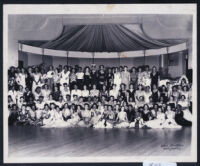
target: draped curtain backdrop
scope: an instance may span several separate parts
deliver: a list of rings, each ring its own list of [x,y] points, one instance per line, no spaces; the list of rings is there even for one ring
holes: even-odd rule
[[[90,52],[117,52],[132,51],[152,49],[157,49],[165,47],[168,47],[186,42],[186,40],[161,40],[153,39],[147,36],[144,32],[141,24],[126,25],[112,24],[101,24],[97,25],[65,25],[61,34],[57,38],[50,41],[19,41],[20,43],[38,47],[57,50],[73,51]]]

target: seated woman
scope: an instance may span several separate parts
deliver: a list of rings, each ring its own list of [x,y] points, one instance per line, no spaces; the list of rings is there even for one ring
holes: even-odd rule
[[[134,121],[136,114],[135,116],[135,111],[133,106],[130,104],[128,106],[127,112],[127,116],[130,123]]]
[[[184,115],[183,114],[184,119],[186,119],[188,121],[192,122],[192,115],[190,111],[189,110],[189,101],[187,100],[186,99],[184,95],[183,94],[177,104],[181,106],[182,108],[183,113]]]
[[[43,116],[43,123],[41,124],[45,125],[49,124],[51,122],[50,115],[50,108],[48,104],[46,104],[44,105]]]
[[[11,109],[10,110],[10,114],[8,120],[9,125],[16,125],[17,123],[17,121],[19,110],[16,104],[13,104]]]
[[[50,93],[51,93],[51,89],[50,91],[48,84],[45,84],[42,90],[41,90],[43,97],[44,95],[44,100],[45,102],[48,101]]]
[[[50,109],[47,116],[45,113],[44,119],[45,118],[49,119],[47,120],[44,121],[43,119],[43,127],[52,127],[54,123],[55,119],[56,106],[55,103],[51,103],[50,105]]]
[[[184,118],[184,114],[182,110],[182,106],[181,105],[177,105],[175,117],[175,120],[178,125],[185,127],[192,126],[192,122],[187,120]]]
[[[114,114],[113,107],[110,105],[108,105],[108,111],[105,124],[105,128],[113,128],[113,126],[114,126],[116,121],[115,116],[115,112]]]
[[[151,91],[150,86],[147,86],[145,89],[144,96],[145,100],[145,103],[149,104],[147,103],[151,102],[149,101],[149,97],[152,96],[152,92]]]
[[[126,114],[125,109],[122,105],[121,110],[118,114],[116,119],[116,123],[115,127],[118,128],[125,128],[129,127],[129,121],[128,123],[127,112]]]
[[[83,90],[81,91],[81,95],[84,99],[85,103],[86,102],[89,95],[89,90],[88,90],[86,85],[83,85]]]
[[[62,96],[59,96],[58,101],[56,103],[57,107],[58,105],[60,109],[62,108],[65,103]]]
[[[109,92],[109,96],[114,96],[115,99],[119,98],[118,97],[119,91],[117,88],[117,86],[118,85],[114,84],[113,83],[112,88]]]
[[[166,117],[166,119],[163,125],[164,128],[181,128],[181,126],[176,123],[175,118],[175,112],[173,111],[172,110],[170,105],[167,105],[167,108],[165,113]]]
[[[27,125],[28,123],[28,114],[26,110],[26,105],[22,105],[21,110],[18,115],[18,118],[17,125]]]
[[[72,112],[71,111],[69,108],[68,103],[65,103],[62,110],[63,120],[66,121],[70,119],[71,119]]]
[[[78,126],[83,127],[90,127],[91,126],[90,122],[91,118],[91,112],[89,106],[89,104],[87,103],[84,104],[84,109],[82,110],[81,115],[82,119],[81,120],[78,124]]]
[[[91,123],[93,127],[98,123],[102,115],[102,113],[98,108],[97,104],[93,104],[92,106],[91,113],[91,118],[92,116],[91,120],[90,124]]]
[[[143,107],[145,103],[144,98],[143,96],[140,96],[138,101],[136,105],[136,108]]]
[[[159,108],[158,106],[158,109],[156,104],[153,109],[151,111],[152,119],[151,119],[145,123],[146,126],[152,128],[161,128],[165,127],[163,125],[165,122],[165,114],[160,106]]]
[[[146,125],[145,124],[143,120],[142,115],[140,112],[136,111],[136,115],[134,121],[130,123],[129,128],[142,128]]]
[[[172,110],[175,110],[176,106],[176,102],[174,101],[174,97],[172,95],[169,97],[169,101],[166,103],[169,104],[171,106]]]
[[[70,97],[71,94],[69,86],[66,82],[65,84],[64,82],[63,87],[59,87],[61,88],[61,94],[63,97],[64,101],[66,101],[66,96],[69,95]]]
[[[172,94],[170,94],[174,97],[174,101],[177,102],[179,99],[180,95],[178,91],[177,86],[173,86],[172,89]]]
[[[168,91],[165,85],[162,85],[161,89],[160,90],[160,97],[163,97],[163,101],[166,103],[168,100]]]
[[[91,87],[93,87],[91,91],[90,89],[90,96],[92,97],[97,96],[98,98],[99,94],[99,90],[97,88],[96,90],[96,85],[95,84]]]
[[[135,98],[136,106],[140,100],[139,98],[142,96],[144,99],[144,92],[142,88],[142,86],[140,83],[138,86],[138,90],[136,90],[135,94]]]
[[[144,109],[142,113],[142,117],[144,121],[145,122],[150,120],[151,113],[149,109],[149,106],[146,104],[145,103],[143,109],[144,107]]]
[[[73,110],[75,111],[73,113],[72,111],[71,118],[67,120],[66,124],[63,126],[68,127],[77,127],[79,122],[80,122],[80,117],[77,110]],[[76,106],[78,107],[80,107],[80,105]],[[80,108],[77,109],[79,110]]]

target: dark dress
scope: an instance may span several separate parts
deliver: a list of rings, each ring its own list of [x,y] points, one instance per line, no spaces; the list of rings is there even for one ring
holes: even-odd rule
[[[152,91],[152,97],[153,103],[157,103],[159,100],[158,93],[158,89],[156,92]]]
[[[94,72],[91,72],[91,84],[94,85],[94,84],[97,85],[97,78],[98,80],[97,73],[96,72],[92,73]]]
[[[29,92],[25,92],[24,95],[25,101],[27,104],[30,100],[31,97],[34,101],[34,96],[32,92],[30,90]]]
[[[91,76],[89,75],[84,74],[84,83],[87,87],[88,90],[90,90],[91,86]]]
[[[175,120],[178,125],[185,126],[185,127],[192,126],[192,122],[188,121],[187,120],[183,118],[183,112],[181,111],[178,113],[176,113],[175,118]]]
[[[33,78],[28,72],[26,79],[25,78],[26,84],[26,86],[30,89],[28,90],[32,91],[33,79]]]
[[[107,81],[107,90],[110,90],[112,86],[112,81],[114,78],[114,77],[113,73],[108,73],[106,77]]]
[[[155,75],[154,76],[152,72],[150,75],[151,79],[151,89],[153,89],[153,85],[155,84],[158,88],[158,83],[159,73],[157,71]]]
[[[129,90],[127,90],[129,97],[129,101],[131,97],[132,98],[134,103],[135,101],[135,90],[131,91]]]
[[[126,111],[128,120],[130,121],[128,122],[133,122],[135,118],[135,112],[133,108],[132,110],[128,110]]]
[[[142,117],[144,121],[149,121],[150,113],[151,112],[146,113],[142,112]]]
[[[98,76],[99,90],[102,90],[103,89],[103,85],[104,85],[106,80],[106,76],[105,72],[103,73],[99,72]]]

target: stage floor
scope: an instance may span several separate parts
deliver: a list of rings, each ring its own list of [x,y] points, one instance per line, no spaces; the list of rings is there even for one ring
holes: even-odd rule
[[[9,128],[9,150],[8,148],[9,157],[61,157],[72,156],[76,157],[85,156],[147,156],[163,156],[161,155],[170,156],[186,156],[190,154],[191,142],[191,128],[173,129],[104,129],[82,128],[44,128],[28,126],[13,126]]]

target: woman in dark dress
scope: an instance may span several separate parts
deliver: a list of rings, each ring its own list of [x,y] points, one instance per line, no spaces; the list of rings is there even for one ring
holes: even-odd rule
[[[155,103],[159,102],[160,94],[157,88],[156,84],[154,84],[152,88],[153,88],[152,93],[152,97],[153,103]]]
[[[154,83],[158,88],[160,79],[160,74],[158,72],[156,67],[154,66],[153,65],[152,72],[150,75],[151,79],[151,86],[152,90],[153,88]]]
[[[144,121],[149,121],[150,119],[151,113],[149,109],[149,107],[146,103],[144,106],[144,108],[143,112],[140,113],[142,113],[142,117]]]
[[[177,105],[176,113],[175,116],[175,120],[178,125],[185,126],[185,127],[192,126],[192,122],[185,119],[184,119],[183,115],[182,106],[181,105]]]
[[[129,85],[129,90],[127,90],[128,100],[128,102],[130,98],[132,98],[134,103],[135,101],[135,92],[134,85],[132,84]]]
[[[33,74],[32,69],[30,66],[28,69],[26,80],[26,87],[28,87],[30,91],[32,91],[33,83]]]
[[[87,87],[88,90],[92,89],[91,88],[91,77],[90,68],[88,67],[86,67],[84,73],[84,83]]]
[[[98,80],[99,86],[99,90],[102,90],[103,89],[103,85],[107,84],[106,83],[106,74],[104,70],[104,69],[101,68],[98,74]]]
[[[95,85],[93,84],[97,85],[98,80],[98,76],[96,70],[94,69],[92,69],[91,74],[91,85]]]
[[[112,87],[114,76],[113,72],[112,74],[112,69],[110,68],[108,68],[108,72],[106,77],[107,81],[107,90],[110,90]]]

